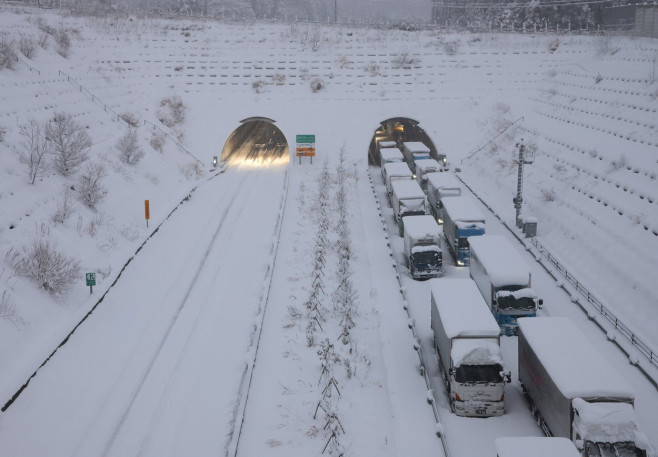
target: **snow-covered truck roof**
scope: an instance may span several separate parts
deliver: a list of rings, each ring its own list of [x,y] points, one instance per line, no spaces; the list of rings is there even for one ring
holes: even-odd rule
[[[495,446],[498,457],[580,457],[581,455],[571,440],[561,437],[504,437],[495,439]]]
[[[387,149],[382,149],[380,153],[382,160],[386,163],[393,161],[397,161],[400,162],[404,160],[402,153],[399,149],[395,148],[385,148]]]
[[[383,149],[396,148],[396,144],[397,145],[395,141],[387,140],[379,140],[377,144],[380,149]]]
[[[503,235],[494,235],[486,234],[481,236],[470,238],[469,243],[471,251],[471,256],[475,255],[480,263],[487,272],[490,279],[494,287],[498,287],[514,285],[525,286],[530,282],[530,273],[528,265],[511,243]]]
[[[413,175],[406,162],[392,162],[384,164],[386,175],[389,176],[407,176],[412,177]]]
[[[489,338],[463,338],[461,339],[455,339],[452,344],[451,351],[451,356],[453,367],[459,367],[462,365],[478,365],[503,364],[500,346],[497,339]]]
[[[416,180],[399,180],[391,183],[392,189],[398,200],[403,199],[425,199],[425,194]]]
[[[420,152],[429,153],[430,151],[429,147],[424,144],[425,143],[419,142],[403,142],[403,147],[407,149],[409,152],[413,153]]]
[[[408,236],[413,239],[431,238],[436,239],[440,237],[441,230],[433,216],[427,215],[414,215],[412,216],[406,216],[402,218],[404,226],[405,236]]]
[[[433,186],[436,190],[444,187],[455,188],[462,188],[462,183],[458,179],[453,173],[445,172],[433,172],[426,175],[428,184]]]
[[[442,324],[448,338],[463,337],[469,337],[498,338],[501,330],[473,280],[465,278],[439,278],[430,280],[431,293],[434,298]]]
[[[434,170],[442,168],[440,164],[437,160],[433,159],[421,159],[416,161],[415,162],[417,172],[418,170],[425,172],[427,170]]]
[[[576,397],[573,401],[574,408],[579,412],[574,421],[574,426],[578,431],[579,435],[593,442],[637,442],[642,443],[646,438],[639,430],[633,406],[627,403],[594,402],[590,403]]]
[[[449,214],[451,219],[455,222],[459,221],[466,222],[479,222],[484,223],[485,219],[478,207],[475,204],[472,199],[465,196],[450,196],[441,200],[444,206],[444,210]]]
[[[626,399],[631,400],[635,397],[633,390],[629,384],[600,353],[571,320],[565,317],[531,317],[533,318],[518,318],[519,329],[525,339],[551,377],[556,386],[564,396],[572,399],[579,397],[586,400],[597,397],[607,397],[613,399]]]

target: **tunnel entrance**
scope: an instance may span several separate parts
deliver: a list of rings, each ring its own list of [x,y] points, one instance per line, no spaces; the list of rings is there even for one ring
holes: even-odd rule
[[[441,163],[443,156],[440,157],[434,144],[425,131],[419,126],[419,122],[410,118],[400,117],[396,117],[382,121],[375,131],[368,150],[368,164],[373,165],[380,166],[379,141],[394,141],[399,148],[403,142],[420,142],[427,146],[430,150],[430,156]]]
[[[223,147],[220,158],[221,162],[230,165],[244,164],[258,166],[266,166],[276,164],[287,164],[289,160],[289,147],[284,135],[276,125],[274,120],[263,117],[252,117],[240,121],[241,125],[230,134]]]

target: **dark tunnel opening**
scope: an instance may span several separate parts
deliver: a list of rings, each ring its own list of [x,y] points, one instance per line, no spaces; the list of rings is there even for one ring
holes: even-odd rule
[[[265,166],[276,163],[276,164],[289,163],[289,146],[284,135],[272,119],[261,117],[253,117],[241,120],[241,125],[230,134],[223,147],[220,158],[221,162],[228,165],[247,164],[258,166]]]
[[[419,122],[410,118],[400,117],[396,117],[382,121],[379,126],[375,131],[368,150],[368,164],[373,165],[380,166],[379,142],[384,141],[394,141],[399,149],[403,142],[421,142],[430,149],[430,157],[440,162],[444,155],[440,156],[434,144],[427,133],[419,126]]]

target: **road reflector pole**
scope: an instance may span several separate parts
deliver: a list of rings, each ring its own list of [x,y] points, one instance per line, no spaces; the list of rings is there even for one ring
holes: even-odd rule
[[[96,283],[95,273],[86,273],[86,285],[90,287],[90,294],[94,293],[93,292],[93,286],[97,284]]]
[[[146,225],[148,229],[148,222],[150,218],[150,209],[149,200],[145,200],[144,203]]]

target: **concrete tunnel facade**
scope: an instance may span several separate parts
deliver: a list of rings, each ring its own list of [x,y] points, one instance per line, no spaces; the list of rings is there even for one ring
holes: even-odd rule
[[[275,124],[274,120],[264,117],[252,117],[242,120],[240,125],[229,135],[223,147],[220,157],[220,161],[228,165],[246,163],[266,165],[275,163],[289,162],[289,146],[284,134]]]

